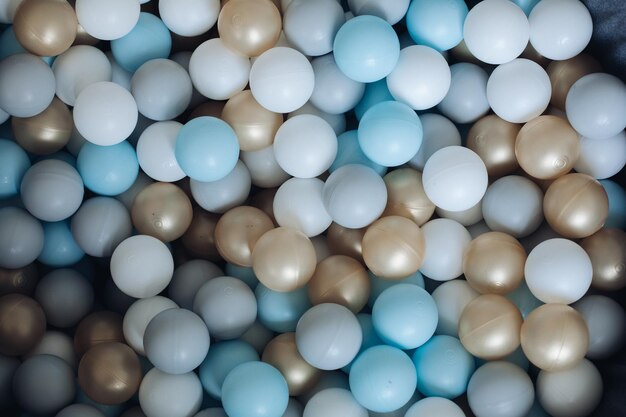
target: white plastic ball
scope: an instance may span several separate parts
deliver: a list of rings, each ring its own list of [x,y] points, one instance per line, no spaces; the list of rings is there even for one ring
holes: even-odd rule
[[[97,145],[106,146],[118,144],[130,136],[137,125],[138,115],[137,105],[131,93],[119,85],[112,82],[97,82],[85,88],[76,99],[73,112],[73,117],[76,128],[86,140]]]
[[[332,220],[323,203],[322,196],[322,191],[324,182],[316,178],[293,178],[288,180],[280,186],[275,195],[273,202],[273,210],[276,221],[280,226],[293,228],[302,232],[309,237],[317,236],[324,232],[331,224]]]
[[[251,176],[245,164],[239,160],[232,171],[222,179],[211,182],[202,182],[192,179],[190,181],[191,192],[194,200],[204,209],[210,212],[221,213],[241,204],[247,199],[251,188]]]
[[[174,182],[180,180],[186,176],[180,167],[175,156],[175,144],[177,135],[182,126],[181,123],[174,121],[164,121],[155,123],[146,128],[139,137],[136,148],[139,164],[141,168],[148,176],[157,181],[168,182]]]
[[[172,254],[164,243],[154,237],[146,235],[136,235],[126,239],[120,243],[113,253],[110,262],[110,270],[113,281],[120,290],[131,297],[140,298],[153,297],[165,289],[171,280],[174,270],[174,264]]]
[[[327,388],[317,393],[307,402],[301,417],[369,417],[368,410],[358,403],[350,391],[342,388]]]
[[[77,17],[80,24],[86,32],[95,38],[103,40],[114,40],[122,37],[129,33],[135,26],[139,20],[140,12],[140,0],[109,0],[105,1],[97,0],[76,0],[75,7]]]
[[[289,113],[303,106],[309,99],[313,92],[315,80],[312,66],[303,54],[294,49],[286,47],[275,47],[266,51],[256,59],[250,71],[249,79],[251,92],[259,104],[271,111],[279,113]]]
[[[592,17],[584,4],[580,1],[562,0],[541,0],[532,10],[528,18],[530,26],[530,42],[536,51],[543,56],[552,60],[564,60],[574,57],[583,51],[591,40],[593,29]]]
[[[419,116],[422,124],[423,132],[423,136],[422,143],[417,153],[407,164],[420,171],[423,171],[426,161],[438,150],[448,146],[461,146],[461,136],[457,128],[454,123],[444,116],[434,113],[427,113]]]
[[[445,282],[440,285],[432,292],[432,296],[437,306],[438,314],[438,322],[435,334],[458,337],[458,323],[461,315],[466,305],[480,294],[470,286],[466,280],[462,279],[456,279]]]
[[[288,42],[305,55],[310,56],[319,56],[324,55],[332,51],[334,37],[338,30],[345,21],[343,9],[339,3],[335,0],[318,0],[314,1],[300,0],[294,2],[293,7],[289,7],[284,13],[283,22],[283,31]]]
[[[265,188],[270,188],[277,187],[291,177],[285,172],[276,161],[273,145],[261,149],[256,151],[241,151],[240,157],[248,169],[251,177],[252,184],[258,187]]]
[[[336,157],[337,151],[337,138],[331,126],[319,116],[311,115],[298,115],[284,122],[276,133],[273,146],[277,163],[290,175],[300,178],[310,178],[318,176],[328,169]]]
[[[191,417],[201,408],[204,393],[202,385],[198,376],[193,372],[176,375],[166,373],[156,368],[151,368],[143,378],[139,390],[138,398],[141,408],[146,415],[150,417]]]
[[[486,0],[479,3],[470,10],[465,20],[464,27],[464,40],[471,54],[485,63],[497,65],[508,62],[518,57],[525,49],[528,43],[530,34],[530,26],[523,10],[512,1],[492,0]]]
[[[589,348],[586,356],[591,359],[605,359],[618,352],[624,346],[624,337],[626,330],[626,313],[621,305],[613,299],[603,295],[586,295],[572,306],[583,316],[589,331]]]
[[[194,86],[198,92],[210,99],[217,100],[226,100],[244,89],[248,82],[251,66],[249,58],[239,54],[227,47],[220,38],[213,38],[203,43],[194,50],[189,63],[189,74]]]
[[[348,78],[339,68],[336,64],[332,53],[324,56],[316,58],[312,61],[312,65],[315,77],[314,89],[309,102],[322,111],[331,114],[342,114],[354,108],[361,99],[365,90],[365,84]],[[336,0],[326,0],[334,3]]]
[[[322,111],[316,107],[309,101],[301,107],[288,114],[287,119],[289,119],[301,114],[310,114],[318,116],[325,120],[333,129],[337,136],[346,131],[346,118],[345,114],[330,114]]]
[[[436,219],[425,223],[422,227],[425,243],[424,261],[420,270],[423,274],[432,279],[438,281],[447,281],[459,277],[462,273],[462,262],[463,254],[471,241],[471,237],[466,228],[456,221],[448,219]]]
[[[556,303],[569,304],[575,302],[585,295],[591,284],[593,272],[591,261],[584,249],[576,243],[570,240],[561,238],[553,238],[545,241],[536,246],[529,254],[526,261],[524,273],[526,282],[531,292],[536,298],[545,303]]]
[[[432,416],[443,417],[465,417],[465,414],[459,406],[449,399],[438,397],[428,397],[417,402],[407,410],[405,417],[428,417]]]
[[[422,110],[432,108],[442,101],[450,88],[451,78],[450,67],[441,53],[432,48],[421,45],[412,45],[401,50],[399,59],[394,69],[387,77],[387,85],[391,94],[396,100],[404,103],[416,110]]]
[[[623,169],[626,164],[626,132],[622,131],[615,136],[601,139],[592,139],[585,137],[581,137],[580,142],[580,155],[574,167],[577,172],[587,174],[597,179],[605,179],[613,176],[617,174]]]
[[[211,29],[217,21],[221,6],[219,0],[158,0],[159,15],[170,31],[184,37],[192,37],[201,35]]]
[[[459,146],[449,146],[436,151],[426,162],[423,172],[422,180],[425,192],[428,197],[436,206],[448,211],[460,211],[469,209],[478,203],[485,193],[488,183],[488,176],[486,166],[480,157],[470,149]]]
[[[393,26],[400,21],[405,15],[409,6],[410,0],[396,0],[392,1],[378,0],[348,0],[348,5],[351,11],[355,16],[364,15],[373,15],[384,19]]]
[[[143,340],[145,331],[149,323],[156,315],[165,310],[179,307],[176,303],[170,299],[162,296],[154,296],[137,300],[129,307],[124,316],[123,323],[123,332],[126,343],[140,355],[145,355]]]
[[[455,64],[450,67],[451,75],[451,83],[450,88],[443,100],[439,103],[438,108],[442,113],[456,123],[462,124],[471,123],[477,120],[490,110],[490,106],[487,99],[486,90],[488,78],[487,72],[477,65],[463,62]]]

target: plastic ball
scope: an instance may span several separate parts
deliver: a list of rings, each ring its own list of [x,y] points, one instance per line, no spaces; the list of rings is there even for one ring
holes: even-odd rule
[[[53,72],[47,64],[38,57],[30,54],[19,53],[3,59],[0,63],[0,108],[11,116],[20,117],[32,117],[44,111],[53,100],[55,92],[55,80]]]
[[[76,263],[82,259],[85,253],[77,244],[70,229],[70,225],[68,221],[61,221],[50,223],[44,223],[44,246],[42,251],[38,258],[39,262],[49,266],[59,267],[68,266]]]
[[[271,188],[279,186],[291,177],[290,175],[283,170],[276,160],[274,149],[272,145],[266,147],[255,151],[242,151],[240,156],[242,161],[244,162],[250,173],[252,184],[258,187],[265,188]]]
[[[153,368],[144,376],[139,389],[139,403],[145,414],[151,417],[184,417],[193,416],[201,407],[203,396],[203,388],[197,375],[193,372],[175,375],[163,372],[156,368]]]
[[[496,178],[509,174],[515,171],[519,166],[515,153],[515,145],[516,139],[521,127],[520,125],[511,123],[504,120],[495,115],[487,115],[476,122],[470,129],[467,135],[467,147],[477,153],[481,158],[485,164],[489,175]]]
[[[101,195],[108,196],[118,195],[129,189],[134,183],[139,171],[139,166],[135,150],[129,142],[123,141],[117,144],[109,146],[101,146],[90,143],[83,145],[77,159],[77,167],[87,188]]]
[[[471,237],[466,228],[459,223],[453,220],[440,218],[429,221],[422,226],[422,230],[425,241],[425,249],[424,260],[420,270],[425,276],[438,281],[447,281],[456,278],[462,274],[462,255],[471,242]]]
[[[252,346],[238,338],[237,340],[221,341],[212,345],[205,359],[199,369],[199,374],[204,390],[212,397],[216,399],[221,399],[222,393],[222,387],[224,380],[231,370],[243,363],[260,360],[259,356]]]
[[[620,267],[626,261],[626,232],[618,229],[605,227],[605,228],[589,237],[582,240],[580,244],[590,257],[593,269],[592,285],[597,288],[605,290],[617,290],[626,286],[626,271]]]
[[[368,304],[370,308],[372,308],[376,300],[385,289],[401,283],[416,285],[422,288],[425,287],[424,279],[421,273],[418,271],[404,278],[397,280],[392,280],[381,278],[375,275],[370,271],[367,272],[369,277],[371,290],[370,291],[370,295],[368,299]]]
[[[400,46],[398,37],[391,25],[380,17],[368,15],[362,15],[349,20],[341,26],[335,37],[333,45],[333,53],[337,65],[344,74],[355,81],[368,83],[377,81],[389,75],[395,67],[400,55]]]
[[[528,44],[530,33],[530,26],[523,10],[513,2],[503,2],[499,0],[486,0],[477,5],[470,10],[465,20],[463,30],[464,40],[471,54],[485,63],[497,65],[506,63],[518,57],[524,50]]]
[[[48,155],[53,154],[61,150],[68,144],[71,134],[73,125],[71,112],[65,104],[55,97],[48,107],[43,111],[37,115],[29,118],[22,118],[12,117],[11,124],[16,142],[26,151],[38,155]]]
[[[218,180],[209,182],[203,182],[192,179],[190,182],[191,192],[194,199],[202,208],[208,211],[216,213],[223,213],[228,210],[241,204],[246,200],[249,194],[251,185],[251,178],[248,170],[243,162],[237,161],[235,167],[224,177]]]
[[[452,146],[461,146],[461,136],[457,128],[454,123],[444,116],[434,113],[426,113],[419,116],[423,129],[423,135],[422,144],[416,154],[407,164],[421,172],[424,168],[427,161],[436,151],[445,147]]]
[[[183,2],[175,0],[165,0],[159,2],[158,6],[159,10],[159,15],[169,30],[178,35],[186,37],[192,37],[201,35],[208,31],[214,26],[217,21],[220,9],[220,4],[219,0],[211,0],[207,1],[199,0],[187,0]]]
[[[622,131],[615,136],[603,139],[592,139],[581,136],[580,143],[580,156],[574,165],[574,168],[577,172],[586,174],[598,179],[603,179],[611,177],[619,173],[626,165],[626,133]]]
[[[595,73],[584,76],[574,83],[568,92],[565,104],[565,108],[568,120],[577,132],[586,137],[594,139],[608,138],[616,135],[623,131],[626,126],[626,87],[623,81],[612,75],[604,73]]]
[[[611,180],[601,180],[600,182],[607,193],[609,204],[609,213],[605,223],[605,227],[609,227],[624,228],[626,225],[626,218],[624,208],[626,205],[626,191],[617,183]]]
[[[365,85],[349,78],[339,69],[332,55],[328,55],[316,58],[312,61],[312,65],[315,77],[314,89],[309,102],[322,111],[331,114],[341,114],[353,109],[363,96]],[[337,4],[334,0],[333,3]]]
[[[606,296],[600,295],[587,295],[572,306],[584,317],[589,331],[589,347],[586,356],[591,359],[602,359],[607,358],[618,352],[623,345],[623,338],[625,330],[626,318],[626,314],[618,302]]]
[[[310,308],[299,320],[296,329],[296,342],[299,352],[306,361],[316,368],[324,370],[332,370],[341,368],[347,365],[356,357],[362,342],[362,331],[356,316],[346,307],[331,303],[323,303]]]
[[[477,65],[470,63],[458,63],[450,66],[451,78],[450,88],[443,100],[439,103],[438,108],[443,114],[455,122],[461,124],[474,122],[487,113],[491,109],[486,94],[487,81],[489,76],[486,71]]]
[[[74,327],[93,307],[94,295],[94,291],[88,280],[78,272],[72,269],[56,269],[43,277],[39,282],[35,291],[34,297],[40,304],[46,314],[47,322],[56,327],[63,328]]]
[[[380,165],[390,167],[402,165],[410,160],[418,151],[422,143],[423,131],[421,122],[418,116],[408,105],[394,101],[385,101],[372,106],[361,118],[358,129],[358,140],[363,153],[372,161]]]
[[[183,125],[174,121],[156,122],[149,126],[143,131],[138,140],[136,148],[139,165],[144,172],[153,179],[157,181],[170,182],[175,182],[185,177],[185,174],[180,167],[175,156],[175,144],[178,133]]]
[[[591,40],[593,29],[592,17],[584,3],[559,0],[549,0],[538,3],[532,10],[529,16],[530,32],[530,44],[543,56],[552,60],[563,60],[571,58],[577,55],[585,49]]]
[[[46,327],[46,316],[40,304],[33,299],[21,294],[10,294],[0,297],[0,318],[2,325],[0,329],[0,355],[17,356],[25,354],[35,347],[42,339],[44,335]]]
[[[287,408],[289,397],[288,387],[284,377],[277,369],[266,363],[258,361],[250,361],[237,366],[227,375],[222,386],[222,403],[227,414],[231,417],[255,417],[259,416],[274,417],[281,417]]]
[[[172,277],[174,268],[172,255],[166,245],[156,238],[145,235],[136,235],[126,239],[118,245],[112,255],[110,265],[111,273],[114,283],[126,294],[138,298],[154,297],[167,287]]]
[[[400,0],[392,2],[371,2],[367,0],[348,0],[347,3],[351,12],[356,16],[363,15],[373,15],[381,18],[387,21],[389,24],[394,25],[402,19],[406,13],[409,6],[409,0]]]
[[[374,105],[383,101],[387,101],[394,100],[394,98],[391,94],[387,86],[387,82],[386,78],[375,82],[365,84],[365,88],[363,96],[354,109],[355,114],[358,120],[360,120],[365,112]]]
[[[97,39],[108,40],[118,39],[127,34],[135,27],[140,17],[140,0],[134,0],[129,1],[121,0],[116,0],[103,3],[96,0],[76,0],[76,14],[80,24],[86,32]]]
[[[341,133],[337,138],[338,145],[337,154],[334,161],[328,169],[330,173],[345,165],[352,164],[359,164],[368,166],[376,171],[380,175],[384,175],[388,168],[374,162],[367,157],[362,150],[358,140],[358,130],[351,130]]]
[[[137,300],[129,307],[124,316],[123,323],[123,331],[125,340],[138,354],[145,355],[144,342],[144,335],[146,328],[152,319],[161,312],[168,309],[177,308],[178,306],[175,302],[167,298],[160,296],[154,296]]]
[[[519,58],[498,66],[491,74],[487,83],[487,99],[494,112],[501,118],[512,123],[524,123],[542,114],[549,104],[551,93],[551,87],[550,80],[546,72],[539,64],[524,58]],[[496,3],[506,3],[495,0]]]
[[[31,166],[31,164],[27,154],[19,145],[12,141],[4,139],[0,139],[0,199],[16,196],[19,192],[23,176]]]
[[[375,412],[391,412],[405,405],[411,398],[415,390],[417,382],[417,372],[408,355],[397,348],[390,346],[374,346],[361,353],[351,366],[350,373],[350,388],[356,400],[364,407]]]
[[[322,111],[317,108],[308,101],[304,105],[297,109],[291,112],[287,116],[287,120],[301,114],[307,114],[314,115],[320,117],[326,121],[334,130],[336,135],[339,135],[346,131],[346,127],[347,121],[346,114],[330,114]]]
[[[5,207],[0,209],[0,240],[0,267],[11,269],[15,269],[24,267],[38,258],[42,251],[44,246],[44,231],[43,227],[39,221],[24,210],[16,207]]]
[[[341,388],[328,388],[318,392],[307,402],[301,417],[340,417],[344,416],[359,417],[368,417],[368,410],[358,403],[353,394],[348,390]]]
[[[425,45],[440,51],[448,50],[460,43],[463,38],[463,25],[468,12],[468,7],[464,1],[458,0],[435,1],[431,0],[419,0],[411,3],[406,14],[406,21],[408,32],[415,43],[421,45]]]
[[[289,43],[304,54],[308,56],[321,56],[333,51],[333,41],[338,30],[345,21],[344,12],[340,4],[335,0],[322,0],[313,2],[307,1],[295,1],[292,8],[290,7],[285,11],[283,19],[283,30]]]
[[[286,47],[275,47],[266,51],[256,59],[250,71],[249,82],[251,91],[257,102],[270,111],[278,113],[288,113],[298,109],[308,101],[314,91],[314,74],[312,66],[303,54],[294,49]]]
[[[429,397],[418,401],[407,410],[405,417],[426,417],[434,415],[445,417],[462,417],[466,415],[460,407],[450,400],[439,397]]]
[[[566,98],[568,93],[574,83],[584,76],[589,74],[602,72],[602,67],[598,61],[590,55],[584,53],[580,53],[574,57],[563,61],[554,61],[550,63],[546,69],[550,78],[552,85],[552,91],[551,104],[561,110],[565,110]]]
[[[273,331],[282,333],[295,331],[297,323],[300,318],[311,306],[308,295],[308,291],[306,287],[302,287],[288,292],[281,292],[272,290],[259,283],[255,290],[255,296],[257,301],[258,311],[258,318],[262,324]]]
[[[121,316],[114,312],[106,310],[94,312],[88,315],[80,321],[75,330],[74,337],[74,349],[78,358],[80,358],[92,347],[102,343],[115,342],[124,342],[123,327],[123,320]]]
[[[281,185],[275,195],[273,205],[274,215],[279,226],[288,227],[298,230],[302,232],[309,237],[317,236],[326,230],[330,225],[332,220],[327,212],[322,200],[322,191],[324,184],[322,181],[316,178],[292,178]]]

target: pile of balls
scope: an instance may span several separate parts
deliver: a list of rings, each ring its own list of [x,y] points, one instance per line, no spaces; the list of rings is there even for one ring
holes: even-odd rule
[[[610,293],[626,287],[626,191],[613,178],[626,164],[626,85],[585,52],[593,32],[591,14],[579,0],[484,0],[470,8],[461,0],[1,0],[0,11],[0,415],[75,417],[462,417],[587,416],[601,402],[603,381],[592,360],[608,358],[622,348],[626,314]]]

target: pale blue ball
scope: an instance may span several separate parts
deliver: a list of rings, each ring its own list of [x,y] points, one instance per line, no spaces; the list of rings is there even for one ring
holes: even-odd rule
[[[418,271],[401,280],[392,280],[381,278],[375,275],[369,270],[368,274],[371,286],[370,297],[369,295],[368,304],[371,308],[380,294],[388,288],[401,283],[417,285],[422,288],[425,288],[425,282],[422,274]]]
[[[17,39],[14,31],[12,26],[8,26],[0,35],[0,60],[12,55],[23,53],[28,53],[28,51],[21,45]],[[41,57],[42,60],[48,64],[51,65],[55,57]]]
[[[344,165],[353,164],[359,164],[368,166],[382,176],[387,172],[387,168],[372,161],[363,153],[358,140],[358,134],[357,130],[350,130],[339,135],[337,139],[338,145],[337,154],[329,169],[330,174]]]
[[[439,51],[445,51],[454,47],[460,43],[463,38],[463,28],[465,19],[468,13],[468,8],[464,0],[413,0],[406,14],[406,23],[409,35],[416,44],[428,46]]]
[[[475,361],[473,356],[465,350],[459,339],[445,334],[433,337],[427,342],[416,350],[412,357],[417,373],[417,389],[426,396],[433,396],[451,399],[463,394],[466,390],[469,380],[475,369]]]
[[[609,203],[609,213],[604,227],[609,228],[613,228],[626,229],[626,190],[619,184],[612,180],[605,179],[600,181],[604,188],[607,194]]]
[[[75,240],[71,231],[69,221],[66,220],[62,221],[49,223],[45,222],[42,223],[44,230],[44,244],[43,249],[38,258],[41,263],[55,267],[61,267],[73,265],[79,261],[85,254],[83,250],[79,247]]]
[[[389,167],[393,167],[401,165],[412,159],[418,151],[422,143],[423,135],[422,124],[417,113],[406,104],[394,101],[384,101],[373,106],[363,115],[358,128],[358,138],[362,151],[369,159],[378,164]]]
[[[226,263],[224,269],[225,275],[235,277],[247,284],[253,291],[259,283],[258,279],[254,273],[253,269],[250,267],[244,267],[232,264],[233,263]]]
[[[531,13],[532,9],[538,4],[540,0],[509,0],[511,1],[521,8],[527,16]]]
[[[259,356],[255,349],[246,342],[239,340],[230,340],[216,343],[211,346],[207,355],[199,369],[199,377],[205,391],[213,398],[218,399],[222,398],[222,385],[227,375],[237,366],[250,361],[260,361]]]
[[[141,65],[150,60],[160,58],[168,58],[172,45],[171,35],[167,27],[162,20],[152,14],[148,13],[142,12],[136,25],[129,33],[122,37],[111,41],[111,50],[116,62],[124,69],[132,73],[136,71]]]
[[[8,198],[19,194],[21,182],[24,175],[31,165],[28,155],[19,145],[12,141],[4,139],[0,139],[0,199]]]
[[[237,137],[233,129],[226,122],[214,117],[204,116],[193,119],[184,125],[180,130],[177,137],[175,147],[175,155],[178,163],[183,171],[194,180],[205,182],[210,182],[222,179],[233,170],[239,157],[240,148]]]
[[[352,365],[349,376],[350,389],[358,402],[369,410],[380,413],[391,412],[405,405],[411,398],[415,391],[417,383],[417,375],[416,370],[409,356],[401,350],[392,346],[380,345],[369,348],[359,355]]]
[[[274,367],[266,363],[258,361],[252,361],[239,365],[228,374],[222,386],[222,401],[224,409],[229,417],[281,417],[288,407],[289,395],[287,382],[280,372]]]
[[[394,99],[388,88],[386,78],[375,82],[366,84],[364,95],[354,109],[355,114],[358,120],[360,120],[366,111],[374,105],[384,101],[389,101]]]
[[[405,350],[417,348],[427,342],[434,334],[438,321],[438,313],[436,304],[433,298],[425,289],[413,284],[397,284],[383,291],[375,301],[372,311],[373,324],[380,338],[387,343]]]
[[[364,351],[371,347],[379,345],[383,345],[384,343],[378,336],[375,331],[372,321],[371,314],[363,313],[357,314],[357,319],[361,327],[362,333],[362,343],[357,356]],[[354,361],[342,368],[342,371],[349,373],[350,370]]]
[[[139,170],[139,165],[135,150],[129,142],[123,141],[115,145],[107,146],[101,146],[88,142],[83,145],[79,153],[77,160],[77,168],[81,176],[86,187],[95,193],[106,196],[113,196],[118,195],[129,189],[136,180]]]
[[[295,331],[297,323],[300,318],[311,306],[308,295],[307,287],[302,287],[289,292],[280,292],[269,289],[260,282],[255,289],[255,295],[257,300],[258,316],[259,321],[266,327],[271,330],[282,333]]]
[[[397,34],[391,25],[383,19],[372,15],[360,15],[349,20],[341,26],[334,39],[333,50],[334,57],[338,67],[346,76],[356,81],[368,83],[380,80],[387,76],[394,68],[398,60],[400,51],[400,45]]]

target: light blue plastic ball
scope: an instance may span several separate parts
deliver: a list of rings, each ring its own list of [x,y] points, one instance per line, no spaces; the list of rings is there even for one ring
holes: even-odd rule
[[[332,164],[329,169],[330,174],[344,165],[353,164],[359,164],[368,166],[382,176],[387,172],[387,168],[372,161],[363,153],[358,140],[358,134],[357,130],[350,130],[339,135],[337,139],[338,145],[337,154]]]
[[[604,188],[607,194],[609,203],[609,213],[604,227],[609,228],[613,228],[626,229],[626,190],[620,185],[612,180],[606,179],[600,181]]]
[[[398,60],[400,51],[400,44],[396,32],[388,22],[381,18],[369,15],[363,15],[352,18],[342,25],[334,38],[333,53],[338,67],[346,76],[356,81],[368,83],[380,80],[387,76],[394,68]]]
[[[44,222],[42,223],[44,230],[44,246],[42,251],[38,258],[41,263],[55,267],[61,267],[73,265],[79,261],[85,254],[83,250],[77,244],[71,232],[69,221],[66,220],[52,223]]]
[[[234,369],[227,375],[222,387],[222,401],[224,409],[229,417],[281,417],[287,408],[289,397],[288,385],[281,373],[274,367],[266,363],[257,361],[243,363]]]
[[[122,193],[130,188],[136,179],[139,171],[139,165],[135,150],[126,140],[115,145],[109,146],[101,146],[88,142],[83,145],[79,153],[77,160],[77,168],[81,176],[86,187],[95,193],[106,196],[114,196]]]
[[[436,396],[451,399],[463,394],[466,390],[469,380],[475,369],[475,361],[473,356],[465,350],[458,338],[445,335],[435,336],[415,351],[412,358],[414,364],[417,371],[417,389],[426,396]]]
[[[234,131],[227,123],[216,117],[205,116],[192,119],[179,130],[175,146],[175,155],[178,163],[185,174],[197,181],[210,182],[222,179],[233,170],[239,157],[240,150],[238,140]]]
[[[244,267],[232,264],[233,263],[226,263],[224,271],[225,271],[225,275],[234,277],[239,279],[245,283],[253,290],[256,288],[259,282],[251,267]]]
[[[362,333],[362,343],[357,356],[361,353],[373,346],[383,345],[384,343],[377,335],[373,326],[371,314],[363,313],[357,314],[357,319],[361,327]],[[342,368],[342,371],[349,373],[350,370],[354,361]]]
[[[373,324],[380,338],[387,343],[405,350],[417,348],[427,342],[434,334],[438,321],[438,313],[436,304],[433,298],[425,289],[413,284],[397,284],[383,291],[375,301],[372,311]]]
[[[308,295],[308,291],[306,286],[289,292],[280,292],[269,289],[260,282],[255,289],[255,295],[257,300],[258,316],[259,321],[266,327],[273,331],[282,333],[295,331],[297,323],[300,318],[311,306]]]
[[[368,304],[371,308],[380,294],[388,288],[401,283],[417,285],[422,288],[425,288],[425,284],[423,276],[418,270],[413,274],[401,280],[390,280],[381,278],[375,275],[370,271],[368,271],[369,281],[370,279],[371,289]]]
[[[351,368],[349,376],[350,388],[356,400],[367,409],[378,413],[391,412],[405,405],[411,398],[415,391],[417,383],[417,375],[416,370],[409,356],[401,350],[392,346],[381,345],[368,348],[356,358]]]
[[[384,101],[394,100],[388,88],[386,78],[375,82],[366,84],[364,95],[354,109],[355,114],[358,120],[360,120],[366,111],[374,105]]]
[[[418,151],[422,143],[423,135],[422,124],[417,113],[406,104],[394,101],[384,101],[373,106],[362,116],[358,129],[358,138],[362,151],[369,159],[378,164],[389,167],[393,167],[401,165],[412,159]]]
[[[454,47],[460,43],[463,38],[463,28],[465,19],[468,13],[468,8],[464,0],[413,0],[410,5],[406,15],[406,23],[409,34],[415,43],[419,45],[425,45],[440,51],[445,51]]]
[[[150,60],[158,58],[168,58],[172,45],[172,41],[170,33],[163,21],[154,15],[149,13],[142,12],[136,25],[128,34],[122,37],[111,41],[111,50],[116,62],[125,70],[131,72],[135,72],[141,65]]]
[[[527,16],[531,13],[532,9],[538,4],[540,0],[510,0],[521,8]]]
[[[222,341],[211,345],[208,354],[199,368],[199,376],[205,391],[213,398],[218,399],[222,398],[222,385],[224,380],[231,370],[243,363],[251,361],[260,361],[259,356],[255,349],[246,342],[239,340],[231,340],[227,341]]]
[[[31,163],[27,154],[19,145],[12,141],[4,139],[0,139],[0,199],[8,198],[19,194],[22,179],[27,170],[31,167]]]

